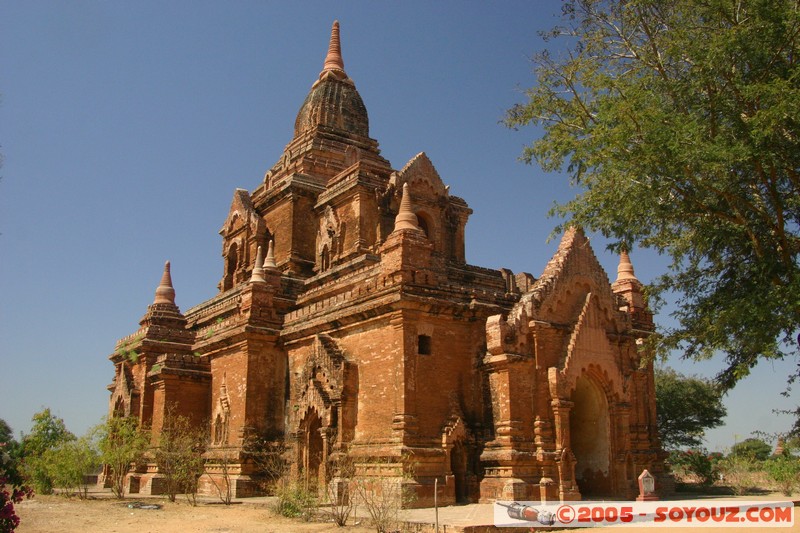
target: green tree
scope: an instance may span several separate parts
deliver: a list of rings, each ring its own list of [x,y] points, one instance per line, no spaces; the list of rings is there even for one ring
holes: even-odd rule
[[[684,451],[674,450],[670,453],[668,461],[672,467],[673,473],[677,474],[680,478],[689,478],[690,481],[695,481],[704,487],[712,484],[718,475],[717,463],[719,462],[719,456],[715,454],[710,454],[704,449],[691,449]]]
[[[6,421],[4,419],[0,419],[0,443],[7,443],[16,442],[13,435],[13,431]]]
[[[755,438],[747,438],[744,441],[737,443],[732,447],[729,455],[737,457],[747,457],[759,461],[764,461],[772,454],[772,447],[761,439]]]
[[[0,446],[2,446],[2,453],[7,455],[9,461],[13,461],[16,466],[19,462],[21,451],[20,443],[14,438],[12,429],[5,420],[0,419]]]
[[[134,417],[112,417],[95,429],[97,435],[101,462],[107,466],[107,474],[111,483],[111,490],[117,498],[123,499],[125,494],[124,489],[125,476],[129,471],[132,464],[141,460],[149,446],[149,433],[140,428],[138,420]]]
[[[721,425],[727,411],[722,402],[722,392],[719,387],[707,380],[693,376],[686,376],[670,368],[656,367],[655,374],[657,417],[659,431],[664,448],[673,449],[684,447],[700,447],[705,430]]]
[[[193,502],[198,488],[197,481],[204,471],[204,460],[202,455],[205,450],[207,431],[205,427],[193,426],[188,418],[175,414],[170,408],[165,418],[164,429],[159,433],[158,447],[155,451],[155,459],[158,465],[159,471],[164,477],[165,491],[170,501],[174,502],[177,494],[183,493]]]
[[[23,471],[33,485],[36,491],[43,494],[51,494],[53,489],[53,480],[50,474],[45,456],[47,451],[56,447],[65,442],[75,440],[75,436],[67,430],[63,419],[52,414],[50,408],[46,408],[40,412],[34,414],[32,418],[33,424],[30,434],[23,435],[21,443],[21,455],[24,461],[23,466]]]
[[[96,441],[90,434],[79,439],[63,442],[56,447],[47,450],[42,456],[42,460],[54,486],[63,490],[77,492],[81,499],[87,499],[88,492],[87,476],[95,472],[100,465],[100,456]]]
[[[776,457],[772,457],[764,463],[764,467],[771,480],[774,482],[785,496],[791,496],[796,487],[800,487],[800,457],[792,455],[791,453],[785,453]]]
[[[533,59],[537,84],[526,92],[526,101],[509,110],[504,122],[510,127],[539,125],[545,133],[523,151],[523,161],[537,161],[546,171],[567,170],[572,184],[582,189],[575,199],[555,207],[553,213],[613,240],[612,248],[643,246],[672,257],[671,267],[649,290],[653,306],[666,291],[678,295],[675,326],[666,329],[657,344],[664,352],[679,348],[688,358],[707,358],[721,351],[727,364],[716,380],[729,389],[761,359],[779,359],[797,349],[800,314],[800,58],[800,4],[794,0],[566,0],[563,25],[544,35],[547,42],[564,42],[558,54],[547,50]]]

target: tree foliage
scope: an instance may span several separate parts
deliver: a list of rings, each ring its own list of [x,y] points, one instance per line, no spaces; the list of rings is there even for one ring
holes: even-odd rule
[[[679,297],[675,326],[663,332],[659,346],[665,351],[681,349],[687,357],[706,358],[719,351],[726,355],[726,367],[716,379],[726,388],[731,387],[761,359],[781,358],[797,349],[800,312],[800,5],[796,0],[566,0],[563,25],[546,34],[545,39],[566,41],[561,54],[544,51],[534,59],[538,84],[526,92],[527,101],[509,109],[504,123],[513,128],[531,124],[543,127],[544,135],[524,150],[523,160],[538,162],[546,171],[567,170],[573,184],[583,189],[574,200],[554,207],[554,213],[611,239],[616,247],[643,246],[671,256],[671,268],[649,289],[652,298],[673,290]]]
[[[44,494],[52,493],[54,482],[45,456],[48,451],[66,442],[73,441],[76,437],[67,429],[63,419],[52,414],[50,408],[46,408],[32,416],[33,425],[30,434],[24,435],[21,442],[21,454],[24,460],[23,471],[34,487],[37,492]]]
[[[700,447],[705,430],[721,425],[727,412],[722,402],[722,393],[719,387],[705,379],[686,376],[672,369],[657,367],[655,371],[657,418],[662,444],[666,449],[676,449],[682,447]]]
[[[4,444],[15,443],[16,445],[16,441],[14,438],[12,429],[4,419],[0,419],[0,443],[6,443]]]
[[[204,460],[202,455],[206,447],[207,428],[193,425],[188,418],[178,415],[170,408],[165,417],[164,427],[159,435],[158,446],[155,450],[155,459],[160,472],[164,477],[165,491],[170,501],[175,502],[177,494],[186,494],[190,501],[194,504],[198,486],[198,480],[204,471]]]
[[[77,493],[81,499],[86,499],[88,495],[88,476],[95,472],[100,465],[99,452],[96,441],[91,434],[78,439],[65,441],[54,448],[48,449],[42,456],[42,462],[55,487],[65,491]]]
[[[729,456],[734,456],[747,457],[758,461],[764,461],[772,454],[772,448],[769,444],[758,438],[748,438],[740,442],[737,443],[731,448]]]
[[[772,457],[765,462],[765,469],[770,478],[778,487],[785,496],[791,496],[794,490],[800,488],[800,455],[795,455],[794,448],[791,444],[787,443],[784,448],[783,453]]]
[[[4,420],[0,419],[0,532],[14,531],[21,521],[16,513],[15,504],[20,502],[25,498],[32,497],[33,492],[25,483],[19,468],[18,445],[14,439],[12,430]]]
[[[125,477],[133,463],[140,461],[144,456],[150,442],[149,433],[140,428],[138,420],[134,417],[112,417],[96,428],[101,462],[107,466],[107,474],[110,480],[112,491],[117,498],[122,499],[125,493],[124,486]]]
[[[721,457],[717,454],[710,454],[704,449],[691,449],[686,451],[674,450],[670,453],[668,461],[672,468],[673,473],[682,479],[697,483],[702,486],[710,486],[718,475],[717,465]]]

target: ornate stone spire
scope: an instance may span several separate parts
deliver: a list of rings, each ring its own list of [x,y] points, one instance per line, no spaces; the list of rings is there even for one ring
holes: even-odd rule
[[[343,59],[341,53],[341,48],[339,32],[339,22],[337,20],[333,22],[328,52],[326,57],[321,75],[327,71],[340,71],[344,74],[344,68]]]
[[[401,201],[398,213],[395,220],[395,226],[394,231],[406,229],[421,231],[419,227],[417,217],[414,213],[412,207],[410,196],[408,182],[403,185]]]
[[[250,281],[251,283],[258,282],[265,282],[263,264],[263,255],[261,246],[258,246],[256,258],[254,267],[251,276]]]
[[[629,256],[627,250],[623,249],[620,254],[620,261],[618,267],[618,277],[611,287],[613,292],[618,295],[623,297],[628,304],[630,310],[641,310],[646,308],[643,295],[643,284],[635,277],[633,266]]]
[[[263,267],[264,270],[274,271],[278,270],[274,257],[274,247],[273,240],[269,240],[268,249],[266,259],[264,260]]]
[[[320,128],[331,129],[362,137],[369,138],[369,124],[366,108],[352,81],[345,72],[341,51],[338,21],[334,21],[329,47],[322,70],[298,113],[295,123],[295,139],[305,133]]]
[[[170,270],[170,263],[168,260],[165,264],[164,270],[160,284],[156,290],[154,304],[170,304],[175,305],[175,291],[172,285]]]
[[[638,281],[634,273],[634,269],[627,251],[623,249],[620,254],[620,261],[617,270],[618,274],[616,282],[632,280]]]

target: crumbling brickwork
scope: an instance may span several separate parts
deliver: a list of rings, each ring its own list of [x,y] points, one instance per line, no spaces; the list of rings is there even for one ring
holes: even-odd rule
[[[465,262],[465,227],[471,211],[464,199],[453,196],[424,152],[396,171],[380,154],[377,141],[370,138],[366,108],[343,66],[336,23],[324,68],[298,113],[292,141],[253,192],[237,189],[222,228],[222,274],[218,295],[182,314],[176,305],[168,264],[155,298],[135,334],[119,342],[111,359],[115,367],[110,414],[135,416],[152,429],[154,446],[168,408],[208,428],[208,469],[200,488],[213,493],[213,481],[226,474],[237,496],[256,494],[261,471],[247,458],[246,445],[254,438],[284,441],[295,473],[322,484],[335,477],[333,456],[351,455],[366,475],[376,458],[395,465],[418,505],[432,504],[434,479],[442,486],[439,502],[633,496],[639,472],[664,473],[657,432],[652,367],[641,363],[640,345],[654,328],[627,254],[622,255],[617,282],[610,283],[580,229],[567,230],[557,252],[539,277],[471,266]],[[158,468],[148,465],[130,473],[131,485],[141,491],[158,491]]]

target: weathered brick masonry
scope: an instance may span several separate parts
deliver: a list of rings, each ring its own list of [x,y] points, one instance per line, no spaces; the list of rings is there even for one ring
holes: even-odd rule
[[[209,427],[209,470],[200,487],[209,493],[225,468],[237,496],[255,494],[260,471],[247,458],[246,443],[255,436],[285,441],[296,474],[325,482],[336,475],[332,458],[347,454],[359,461],[364,474],[375,457],[407,470],[402,482],[416,494],[415,506],[431,504],[435,478],[443,489],[439,502],[635,495],[636,476],[645,468],[663,475],[662,455],[657,437],[652,366],[642,365],[639,346],[654,328],[627,254],[622,254],[617,280],[611,285],[581,230],[569,230],[540,278],[465,264],[465,226],[471,211],[464,199],[451,195],[427,155],[420,153],[399,170],[393,169],[369,134],[367,111],[354,84],[344,71],[336,22],[324,66],[298,113],[291,142],[254,192],[237,189],[222,229],[223,274],[217,296],[183,313],[176,306],[169,265],[137,332],[119,342],[111,359],[115,367],[109,413],[136,416],[151,429],[155,446],[168,409]],[[163,490],[155,463],[131,470],[129,486],[144,493]]]

